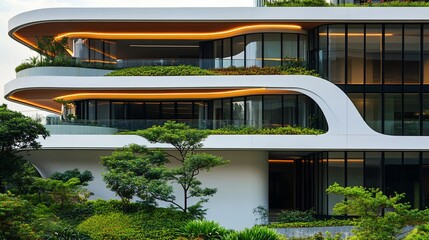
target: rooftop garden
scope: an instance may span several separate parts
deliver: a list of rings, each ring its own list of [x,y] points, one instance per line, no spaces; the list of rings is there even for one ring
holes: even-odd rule
[[[429,1],[385,1],[381,0],[380,2],[374,2],[371,0],[367,0],[362,3],[350,3],[330,4],[323,0],[266,0],[264,2],[265,6],[270,7],[429,7]]]
[[[192,66],[146,66],[122,69],[116,70],[106,75],[107,76],[190,76],[213,75],[304,75],[319,76],[315,71],[307,68],[303,66],[299,66],[298,63],[294,65],[279,67],[231,67],[223,69],[203,69],[198,67]]]

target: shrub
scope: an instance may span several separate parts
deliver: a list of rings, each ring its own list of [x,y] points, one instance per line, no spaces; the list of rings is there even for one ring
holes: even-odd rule
[[[182,65],[178,66],[144,66],[131,68],[127,68],[114,71],[105,76],[191,76],[198,75],[196,76],[205,75],[213,75],[209,70],[205,70],[194,66],[189,66]]]
[[[322,134],[325,132],[322,130],[309,128],[299,127],[294,127],[290,126],[274,128],[265,128],[259,129],[252,127],[245,126],[245,127],[228,126],[228,127],[212,130],[208,130],[209,135],[246,135],[250,134],[269,135],[315,135]]]
[[[229,232],[229,231],[222,227],[217,223],[213,221],[195,220],[194,221],[188,222],[184,227],[180,229],[180,234],[182,237],[186,237],[188,239],[201,239],[208,240],[219,239],[223,239]]]
[[[82,233],[71,227],[67,226],[65,227],[60,227],[56,229],[56,230],[49,234],[42,235],[42,239],[45,240],[91,240],[91,238],[86,234]]]
[[[315,212],[312,210],[301,211],[297,210],[283,210],[279,213],[278,218],[279,222],[285,223],[298,222],[312,222],[316,220],[314,217]]]
[[[290,7],[308,7],[325,6],[329,6],[329,5],[326,1],[322,0],[278,0],[276,1],[266,1],[266,6],[273,7],[283,7],[281,6]]]
[[[272,223],[268,225],[268,227],[273,228],[294,228],[313,227],[318,227],[339,226],[352,226],[356,225],[356,221],[352,219],[343,219],[345,220],[339,219],[331,219],[327,220],[321,220],[310,222],[300,222],[280,223]]]
[[[405,240],[425,240],[429,239],[429,224],[422,224],[424,225],[420,225],[413,229],[405,238]]]
[[[214,74],[219,75],[281,75],[282,73],[281,68],[279,67],[259,67],[254,66],[250,67],[232,67],[221,69],[213,69],[211,70]]]
[[[95,215],[87,219],[77,226],[77,230],[83,233],[88,234],[91,238],[95,240],[102,239],[110,239],[114,240],[119,239],[143,239],[139,237],[139,227],[131,217],[122,213],[112,213],[108,214]]]
[[[280,240],[286,240],[286,238],[272,229],[266,227],[260,226],[256,226],[251,228],[246,228],[245,230],[231,233],[226,237],[223,239],[228,240]]]

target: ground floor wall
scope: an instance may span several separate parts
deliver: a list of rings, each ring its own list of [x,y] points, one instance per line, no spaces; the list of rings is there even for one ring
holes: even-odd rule
[[[209,151],[209,153],[221,156],[230,161],[228,165],[222,166],[215,168],[209,172],[200,174],[200,178],[204,186],[217,188],[218,191],[204,206],[208,209],[206,219],[217,221],[228,228],[240,229],[255,225],[255,216],[252,210],[259,205],[268,208],[268,153],[265,151]],[[48,177],[55,172],[61,172],[75,168],[91,171],[94,176],[94,180],[88,184],[88,189],[95,194],[93,198],[111,199],[115,198],[115,194],[108,189],[102,179],[101,173],[105,171],[103,167],[100,163],[100,156],[110,155],[112,151],[104,150],[39,150],[30,153],[26,158],[31,161],[39,171],[43,177]],[[178,191],[178,199],[180,199],[180,192]],[[160,203],[161,207],[168,205]]]

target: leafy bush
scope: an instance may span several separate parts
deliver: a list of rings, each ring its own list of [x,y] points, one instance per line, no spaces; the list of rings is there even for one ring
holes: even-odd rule
[[[86,186],[88,185],[88,182],[93,180],[93,176],[91,172],[87,170],[80,172],[79,169],[76,168],[72,170],[68,170],[62,173],[61,172],[57,172],[53,173],[50,177],[51,179],[58,180],[65,182],[66,182],[72,178],[76,178],[79,179],[81,185]]]
[[[425,240],[429,239],[429,224],[422,224],[424,225],[420,225],[413,229],[405,238],[405,240]]]
[[[184,227],[180,229],[180,234],[182,237],[186,237],[188,239],[202,239],[206,240],[223,239],[229,232],[229,231],[221,226],[217,223],[213,221],[195,220],[194,221],[188,222]]]
[[[329,6],[329,5],[326,1],[322,0],[278,0],[274,1],[266,1],[266,6],[273,7],[310,7],[325,6]]]
[[[212,75],[281,75],[283,70],[279,67],[259,67],[253,66],[251,67],[232,67],[220,69],[212,69],[211,71]]]
[[[314,217],[315,212],[312,210],[301,211],[297,210],[283,210],[279,213],[278,218],[279,222],[285,223],[298,222],[312,222],[317,220]]]
[[[205,70],[194,66],[189,66],[181,65],[179,66],[145,66],[129,68],[122,69],[114,71],[105,76],[188,76],[213,75],[209,70]]]
[[[55,230],[51,233],[42,235],[42,239],[45,240],[91,240],[91,238],[86,234],[82,233],[71,227],[67,226],[65,227],[60,227]]]
[[[223,239],[227,240],[286,240],[286,238],[274,230],[267,227],[260,226],[256,226],[251,228],[246,228],[245,230],[234,232],[230,234]]]
[[[212,130],[207,130],[210,135],[247,135],[251,134],[266,135],[317,135],[322,134],[325,132],[322,130],[309,128],[297,127],[288,126],[284,127],[272,128],[265,128],[259,129],[252,127],[242,127],[228,126],[228,127]]]
[[[325,236],[320,232],[312,236],[304,237],[293,237],[288,239],[291,240],[338,240],[343,239],[340,233],[338,233],[333,236],[328,232],[324,233],[327,235]]]
[[[319,220],[311,222],[300,222],[280,223],[272,223],[268,225],[268,227],[273,228],[295,228],[314,227],[319,227],[340,226],[352,226],[356,225],[356,221],[352,219],[347,219],[343,220],[337,219],[331,219],[327,220]]]

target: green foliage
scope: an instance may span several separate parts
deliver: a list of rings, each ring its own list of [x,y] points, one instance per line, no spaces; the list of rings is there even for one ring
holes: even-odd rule
[[[33,197],[37,202],[41,202],[47,204],[47,205],[58,204],[62,207],[65,205],[71,205],[69,204],[84,202],[91,195],[88,191],[81,186],[79,179],[75,178],[72,178],[65,182],[59,180],[40,178],[34,178],[32,186]]]
[[[274,230],[267,227],[260,226],[256,226],[251,228],[247,228],[241,231],[234,232],[230,234],[226,237],[223,239],[228,240],[280,240],[285,240],[287,239],[283,236],[279,234]]]
[[[176,239],[179,235],[179,230],[190,218],[190,216],[182,212],[171,209],[166,209],[160,208],[156,209],[152,208],[152,209],[141,210],[137,212],[129,214],[126,214],[122,212],[114,212],[99,214],[93,216],[87,219],[77,226],[77,230],[87,234],[94,239],[161,239]],[[111,204],[110,200],[107,204]]]
[[[339,240],[343,239],[340,233],[335,234],[337,235],[332,236],[332,234],[328,232],[325,233],[326,236],[319,232],[313,236],[305,237],[293,237],[288,239],[291,240]]]
[[[207,130],[208,134],[213,135],[317,135],[325,133],[325,131],[318,129],[307,128],[301,127],[294,127],[290,126],[274,128],[265,128],[259,129],[252,127],[246,126],[242,127],[228,126],[228,127],[212,130]]]
[[[153,143],[167,143],[172,145],[177,151],[177,155],[170,155],[171,158],[179,162],[180,166],[168,169],[165,174],[167,180],[177,183],[183,189],[183,205],[176,202],[175,198],[172,194],[168,194],[157,196],[157,199],[168,202],[185,212],[189,212],[196,217],[201,219],[205,212],[201,205],[209,200],[207,197],[212,196],[216,193],[217,188],[201,188],[202,182],[196,178],[199,173],[203,171],[209,171],[214,167],[227,164],[229,161],[224,160],[220,157],[205,153],[197,153],[194,151],[202,147],[202,141],[208,136],[206,131],[194,129],[183,123],[177,123],[173,121],[168,121],[162,126],[155,126],[140,132],[141,135]],[[189,206],[188,201],[193,198],[200,199],[193,206]],[[155,192],[161,192],[158,188]]]
[[[327,220],[319,220],[311,222],[300,222],[280,223],[272,223],[268,225],[268,227],[273,228],[294,228],[315,227],[319,227],[340,226],[352,226],[356,225],[356,221],[351,219],[329,219]]]
[[[322,0],[277,0],[273,1],[266,1],[266,6],[271,7],[314,7],[325,6],[329,6],[329,5],[326,1]]]
[[[424,224],[418,226],[409,233],[405,238],[405,240],[425,240],[429,239],[429,224]]]
[[[173,188],[166,183],[169,180],[168,171],[164,165],[168,161],[163,152],[156,150],[149,150],[142,146],[134,144],[116,150],[109,156],[101,157],[102,164],[107,168],[107,172],[102,173],[103,179],[107,184],[107,186],[119,196],[126,205],[133,196],[139,196],[144,202],[153,203],[155,199],[164,199],[170,201],[175,201],[172,196]]]
[[[86,234],[82,233],[78,231],[74,228],[67,226],[59,226],[51,232],[52,233],[42,235],[41,239],[46,240],[91,240],[90,236]]]
[[[378,240],[395,239],[399,234],[403,227],[420,225],[429,221],[429,209],[421,211],[416,209],[411,209],[409,204],[400,202],[405,194],[396,194],[392,197],[385,196],[379,189],[366,189],[362,187],[342,187],[335,183],[326,190],[330,194],[335,194],[344,196],[346,200],[336,204],[334,207],[334,214],[347,214],[360,216],[356,229],[352,231],[355,235],[351,239],[371,239]]]
[[[102,239],[139,239],[139,227],[133,219],[129,216],[125,214],[115,212],[117,213],[112,213],[100,215],[95,215],[87,219],[77,226],[77,230],[83,233],[88,234],[91,238],[95,240]]]
[[[295,210],[283,210],[279,212],[278,218],[279,222],[285,223],[298,222],[312,222],[317,220],[314,217],[315,213],[314,210],[310,209],[310,210],[303,211]]]
[[[21,193],[27,191],[27,185],[30,178],[37,175],[35,170],[30,164],[23,160],[21,156],[17,154],[17,150],[28,149],[36,149],[40,148],[40,143],[36,140],[39,136],[46,138],[49,134],[42,124],[18,112],[9,110],[7,109],[6,105],[0,105],[0,186],[1,184],[0,192],[2,192],[6,189],[11,187],[14,192]]]
[[[320,77],[314,70],[309,69],[300,61],[286,61],[286,66],[280,67],[254,67],[256,66],[248,67],[232,67],[221,69],[215,69],[207,70],[192,66],[146,66],[122,69],[114,71],[105,76],[190,76],[213,75],[299,75],[308,75]]]
[[[211,240],[222,239],[231,232],[221,226],[216,222],[212,221],[198,220],[188,222],[182,229],[181,227],[180,234],[181,236],[186,238],[187,239],[198,239]]]
[[[64,171],[64,173],[58,172],[53,173],[50,177],[51,179],[58,180],[65,182],[66,182],[72,178],[76,178],[79,179],[81,185],[83,186],[87,186],[89,182],[93,180],[93,176],[91,172],[87,170],[80,172],[79,169],[75,168],[76,169]]]
[[[264,206],[260,205],[253,209],[253,213],[256,217],[257,218],[255,220],[256,224],[264,225],[268,223],[269,215],[269,209]]]
[[[49,60],[52,60],[58,56],[65,56],[67,55],[66,48],[68,42],[68,38],[55,39],[55,37],[53,36],[44,36],[40,37],[36,37],[36,42],[37,48],[34,50],[44,57]]]
[[[130,68],[122,69],[114,71],[105,76],[189,76],[212,75],[209,70],[205,70],[194,66],[189,66],[181,65],[179,66],[145,66]]]

